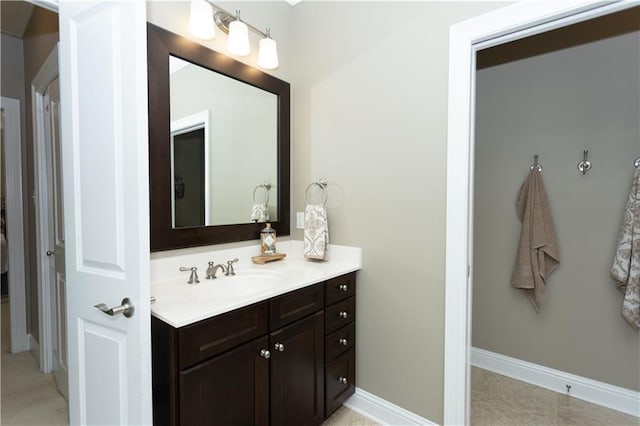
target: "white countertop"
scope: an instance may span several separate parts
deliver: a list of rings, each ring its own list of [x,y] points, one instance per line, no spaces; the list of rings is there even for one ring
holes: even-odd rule
[[[277,243],[278,252],[288,254],[285,259],[261,265],[254,264],[250,258],[260,254],[260,245],[163,258],[151,259],[151,294],[157,300],[151,306],[152,315],[177,328],[273,297],[345,274],[362,268],[362,253],[361,248],[334,245],[330,245],[329,260],[322,262],[305,260],[303,256],[303,243],[299,241],[286,241]],[[226,276],[219,270],[215,280],[205,279],[208,262],[214,260],[216,264],[223,264],[236,257],[240,260],[234,266],[236,276]],[[200,284],[187,284],[190,272],[179,272],[179,266],[197,266]]]

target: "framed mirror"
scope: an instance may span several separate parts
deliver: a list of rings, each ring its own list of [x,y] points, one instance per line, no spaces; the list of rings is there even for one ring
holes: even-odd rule
[[[270,222],[280,235],[290,235],[290,88],[288,83],[152,24],[148,25],[149,137],[151,250],[155,251],[256,239],[265,222]]]

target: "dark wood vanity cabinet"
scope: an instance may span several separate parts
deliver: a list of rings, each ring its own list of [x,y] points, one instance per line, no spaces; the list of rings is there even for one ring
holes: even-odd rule
[[[325,287],[325,417],[328,417],[340,407],[346,399],[354,393],[355,389],[355,292],[356,276],[355,272],[326,281]]]
[[[355,381],[355,297],[355,272],[328,281],[310,286],[177,329],[152,316],[153,374],[153,397],[154,425],[279,425],[306,426],[319,425],[353,393]],[[329,311],[338,318],[328,318]]]

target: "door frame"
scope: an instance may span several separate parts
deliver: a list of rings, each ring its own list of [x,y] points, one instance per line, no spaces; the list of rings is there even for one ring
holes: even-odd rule
[[[559,28],[637,6],[638,1],[623,1],[605,2],[594,0],[574,0],[561,2],[520,2],[454,25],[450,30],[448,110],[447,177],[446,249],[445,330],[444,395],[444,424],[469,424],[470,406],[470,364],[473,260],[473,216],[475,127],[475,53],[479,50]]]
[[[12,353],[25,351],[30,349],[30,342],[27,329],[26,280],[25,257],[24,224],[22,164],[21,114],[20,101],[12,98],[1,97],[0,104],[5,113],[4,128],[4,159],[6,190],[6,205],[7,221],[6,225],[7,233],[6,237],[9,244],[8,248],[9,278],[8,276],[10,320],[11,348]]]
[[[58,44],[56,44],[31,83],[32,111],[34,146],[34,178],[36,210],[36,255],[38,286],[38,307],[39,341],[38,357],[41,371],[45,373],[51,373],[53,366],[53,334],[52,329],[55,325],[52,320],[52,302],[50,284],[52,279],[48,265],[51,259],[45,253],[52,248],[48,247],[49,236],[51,231],[48,218],[54,213],[49,210],[51,195],[49,192],[47,182],[48,177],[46,171],[49,166],[47,160],[47,150],[45,132],[45,101],[44,96],[48,86],[58,75]]]

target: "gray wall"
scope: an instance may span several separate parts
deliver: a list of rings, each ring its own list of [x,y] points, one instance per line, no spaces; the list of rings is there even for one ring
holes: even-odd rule
[[[305,186],[321,177],[328,179],[330,236],[333,243],[363,247],[364,266],[358,277],[357,326],[357,386],[435,422],[443,421],[446,158],[447,120],[448,38],[450,25],[505,5],[501,3],[413,2],[305,2],[295,6],[293,23],[294,91],[293,125],[294,129],[293,211],[303,211]],[[300,239],[303,233],[296,230],[293,237]]]
[[[475,184],[473,310],[473,346],[637,391],[640,387],[640,337],[621,317],[622,296],[616,289],[609,275],[619,228],[633,173],[633,159],[640,154],[638,79],[640,75],[640,34],[633,32],[480,70],[477,75],[476,166]],[[540,154],[544,179],[553,216],[560,250],[560,265],[548,281],[548,298],[540,313],[536,313],[525,295],[509,285],[520,229],[515,212],[516,194],[529,169],[535,153]],[[587,148],[594,168],[583,176],[575,167]]]

